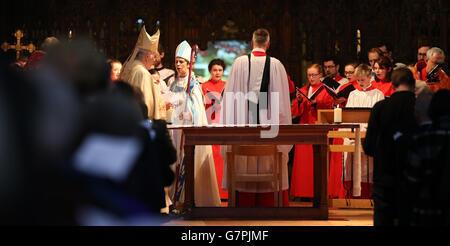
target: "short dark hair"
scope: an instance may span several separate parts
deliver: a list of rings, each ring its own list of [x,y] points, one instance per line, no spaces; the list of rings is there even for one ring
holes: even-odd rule
[[[214,59],[209,63],[208,67],[208,71],[212,71],[211,70],[214,65],[217,65],[222,66],[223,70],[227,69],[226,68],[225,62],[221,59]]]
[[[327,58],[326,56],[324,60],[323,58],[323,63],[329,61],[333,61],[335,65],[340,65],[340,63],[339,59],[335,56],[327,56]]]
[[[430,103],[428,113],[433,122],[434,122],[443,116],[450,116],[450,90],[446,89],[441,89],[435,93]]]
[[[161,53],[165,53],[165,48],[160,42],[158,45],[158,53],[161,54]]]
[[[398,88],[401,85],[405,85],[412,89],[416,88],[415,87],[415,83],[416,81],[412,73],[409,68],[403,67],[393,71],[391,76],[392,82],[392,84],[394,88]]]
[[[372,53],[378,53],[378,54],[380,57],[383,56],[383,52],[378,48],[371,48],[367,53],[367,54]]]
[[[379,42],[377,47],[380,47],[385,46],[388,52],[390,51],[391,52],[393,51],[392,46],[389,42],[385,41],[380,41],[382,42]]]
[[[268,30],[263,28],[259,28],[253,33],[253,37],[252,39],[254,42],[254,44],[259,46],[266,45],[269,41],[270,43],[270,35]]]

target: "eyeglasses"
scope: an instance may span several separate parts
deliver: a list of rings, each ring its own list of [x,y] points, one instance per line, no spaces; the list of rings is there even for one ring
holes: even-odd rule
[[[318,76],[320,74],[307,74],[307,78],[308,77],[314,78]]]

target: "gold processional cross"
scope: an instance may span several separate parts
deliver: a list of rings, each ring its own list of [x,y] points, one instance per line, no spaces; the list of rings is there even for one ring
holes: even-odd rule
[[[18,29],[14,35],[17,39],[17,43],[14,45],[10,45],[9,43],[5,42],[1,45],[1,49],[2,48],[4,52],[6,52],[11,49],[17,50],[16,51],[16,59],[19,59],[21,51],[23,50],[27,50],[30,54],[31,53],[36,50],[36,48],[31,42],[29,45],[25,45],[27,46],[21,44],[21,40],[23,37],[24,36],[22,31]]]

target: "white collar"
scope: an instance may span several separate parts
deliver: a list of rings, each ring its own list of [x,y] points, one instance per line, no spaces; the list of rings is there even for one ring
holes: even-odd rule
[[[372,87],[372,84],[369,84],[366,88],[362,88],[363,91],[366,91]]]
[[[266,52],[266,50],[261,48],[255,48],[251,51],[253,52],[255,51],[262,52]]]

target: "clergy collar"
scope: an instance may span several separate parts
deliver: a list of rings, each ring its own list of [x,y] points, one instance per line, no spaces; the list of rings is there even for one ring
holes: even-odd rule
[[[155,68],[155,70],[159,72],[160,71],[166,68],[163,66],[159,68]]]
[[[255,48],[252,50],[252,54],[256,57],[261,57],[266,56],[266,51],[264,49],[260,48]]]

